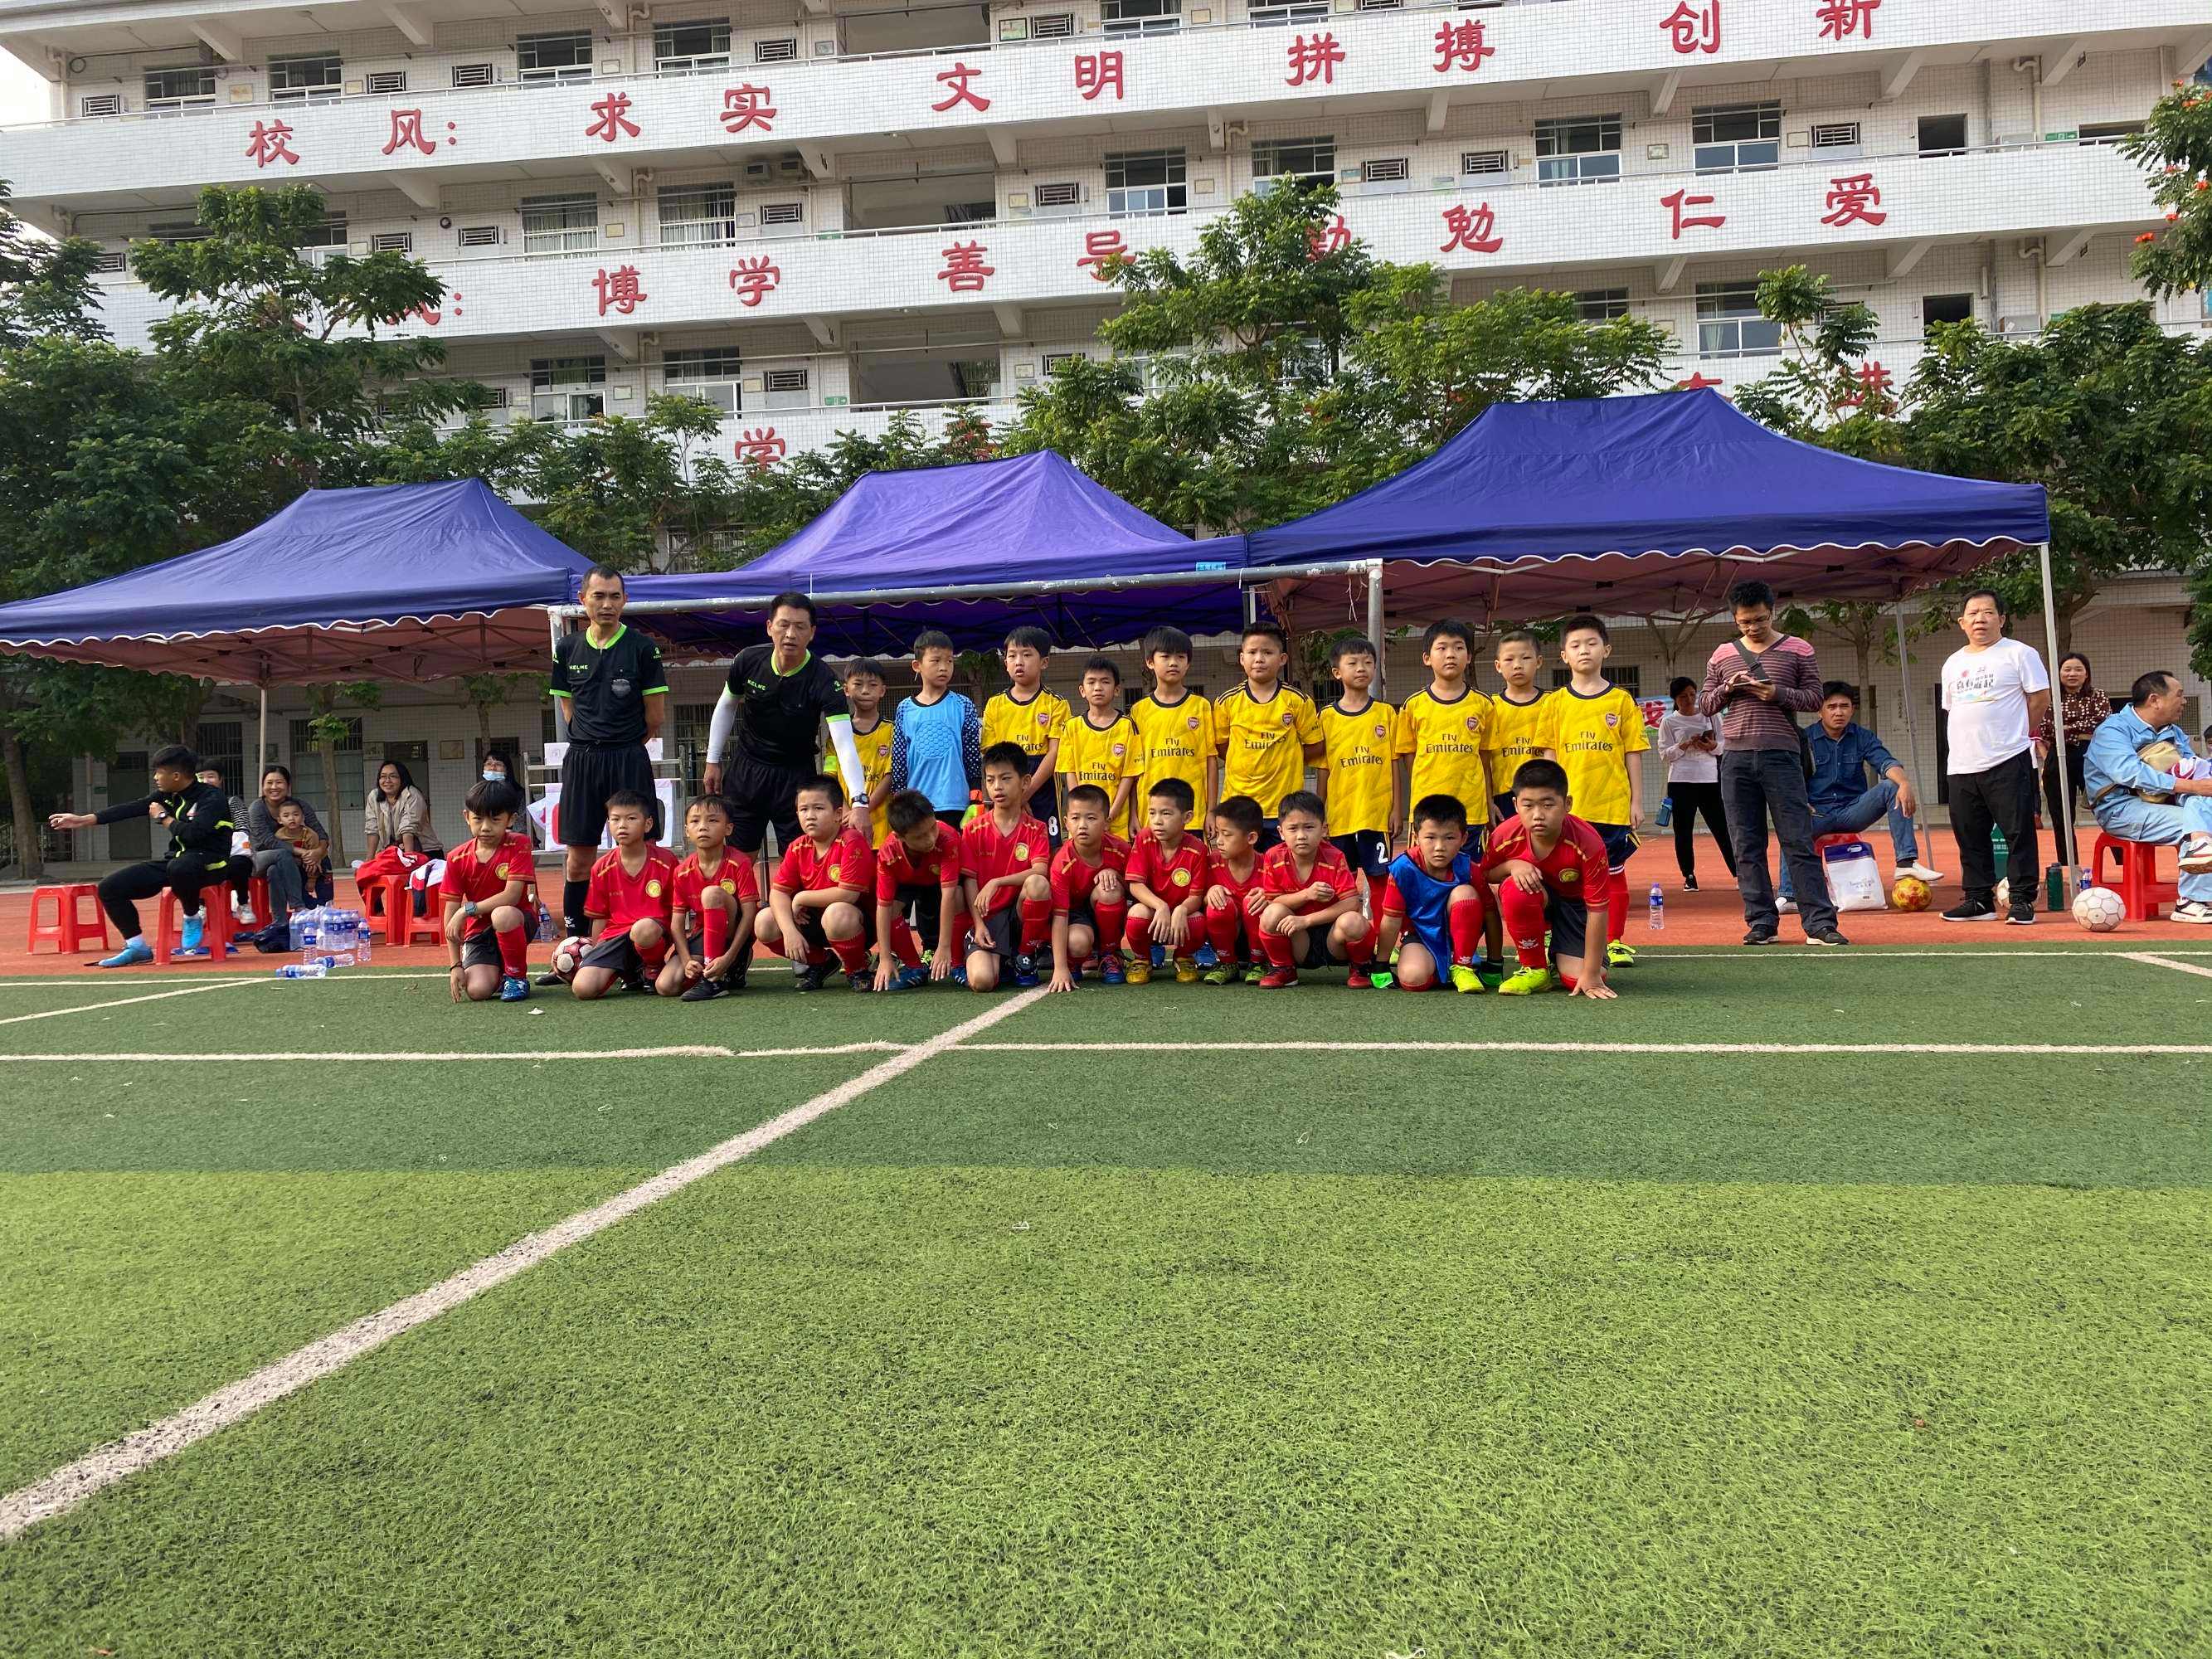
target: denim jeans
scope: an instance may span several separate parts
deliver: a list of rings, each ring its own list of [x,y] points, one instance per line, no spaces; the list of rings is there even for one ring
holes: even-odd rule
[[[1736,857],[1738,884],[1748,927],[1770,934],[1779,928],[1774,888],[1767,870],[1768,817],[1771,812],[1784,862],[1794,863],[1793,881],[1803,897],[1800,917],[1808,936],[1834,929],[1837,914],[1828,898],[1825,876],[1813,852],[1813,814],[1808,799],[1802,751],[1793,749],[1724,750],[1720,757],[1720,782]]]
[[[2179,845],[2191,832],[2212,833],[2212,797],[2183,796],[2172,805],[2147,802],[2125,789],[2107,796],[2094,808],[2094,816],[2102,831],[2117,839],[2154,844]],[[2178,898],[2212,903],[2212,873],[2192,874],[2181,872],[2177,883]]]
[[[1856,798],[1832,811],[1812,810],[1812,830],[1814,837],[1866,830],[1887,814],[1897,865],[1917,862],[1917,840],[1911,819],[1897,808],[1898,784],[1885,778]],[[1793,896],[1794,884],[1787,860],[1780,868],[1780,892],[1784,898]]]

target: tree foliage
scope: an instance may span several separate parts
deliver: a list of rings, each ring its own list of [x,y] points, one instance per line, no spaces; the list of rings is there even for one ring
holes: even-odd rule
[[[2154,299],[2212,287],[2212,87],[2181,80],[2152,109],[2142,130],[2122,141],[2121,149],[2148,173],[2153,200],[2164,215],[2168,229],[2139,235],[2131,257],[2131,271]]]

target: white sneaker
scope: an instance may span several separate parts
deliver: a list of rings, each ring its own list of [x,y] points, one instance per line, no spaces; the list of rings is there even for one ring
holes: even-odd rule
[[[234,898],[231,906],[232,914],[235,921],[241,924],[252,924],[256,919],[254,912],[246,902]]]
[[[1799,906],[1794,899],[1787,897],[1778,897],[1776,908],[1779,914],[1794,915],[1798,913]]]
[[[2212,836],[2198,833],[2191,835],[2183,847],[2179,858],[2179,871],[2190,873],[2202,873],[2212,872]]]
[[[2202,925],[2212,925],[2212,904],[2201,901],[2186,901],[2176,905],[2170,914],[2169,919],[2173,921]]]
[[[1893,875],[1893,881],[1907,878],[1915,878],[1930,884],[1937,883],[1943,879],[1943,873],[1917,862],[1898,866]]]

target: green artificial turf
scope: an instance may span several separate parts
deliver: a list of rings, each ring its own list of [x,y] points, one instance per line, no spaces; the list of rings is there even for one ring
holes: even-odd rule
[[[1616,1183],[1150,1172],[805,1169],[750,1164],[718,1176],[0,1552],[0,1651],[30,1654],[1255,1655],[2194,1655],[2212,1634],[2212,1442],[2201,1431],[2212,1365],[2203,1192]]]

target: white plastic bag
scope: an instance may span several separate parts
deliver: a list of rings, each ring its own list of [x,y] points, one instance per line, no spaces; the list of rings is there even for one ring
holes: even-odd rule
[[[1823,863],[1832,902],[1838,912],[1886,909],[1887,897],[1881,882],[1874,848],[1863,839],[1829,845],[1822,849]]]

